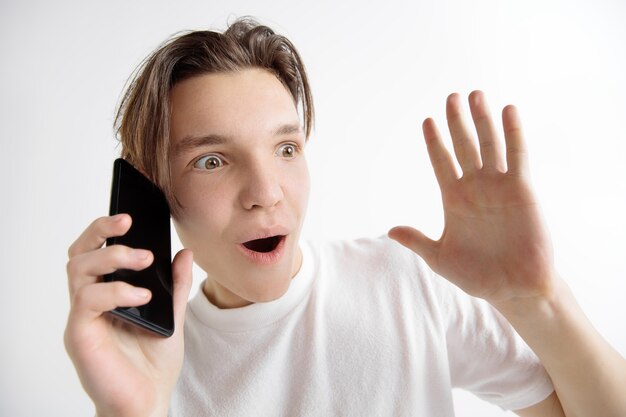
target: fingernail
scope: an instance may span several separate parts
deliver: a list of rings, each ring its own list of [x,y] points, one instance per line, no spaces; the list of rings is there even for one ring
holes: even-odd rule
[[[472,101],[474,105],[479,105],[483,103],[484,102],[484,98],[482,92],[478,90],[477,90],[473,92],[471,96],[472,97]]]
[[[141,288],[135,288],[133,289],[134,295],[138,298],[146,298],[148,297],[150,293],[149,290]]]
[[[113,222],[117,222],[121,220],[122,219],[124,215],[122,214],[117,214],[113,216],[112,215],[111,219]]]
[[[143,260],[147,259],[150,253],[148,250],[138,249],[133,249],[132,254],[132,256],[139,260]]]

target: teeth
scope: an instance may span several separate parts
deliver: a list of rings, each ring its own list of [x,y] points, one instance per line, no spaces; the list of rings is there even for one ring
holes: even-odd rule
[[[243,245],[247,248],[253,251],[258,252],[265,253],[273,251],[277,246],[280,242],[282,236],[273,236],[268,238],[258,239],[246,242]]]

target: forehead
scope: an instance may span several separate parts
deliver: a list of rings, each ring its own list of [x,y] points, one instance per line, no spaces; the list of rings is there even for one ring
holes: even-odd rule
[[[293,98],[276,76],[267,71],[259,69],[247,69],[237,72],[207,74],[190,78],[175,85],[170,92],[171,109],[170,122],[170,140],[172,145],[186,137],[215,134],[232,137],[248,137],[272,132],[280,125],[299,123],[298,113]]]

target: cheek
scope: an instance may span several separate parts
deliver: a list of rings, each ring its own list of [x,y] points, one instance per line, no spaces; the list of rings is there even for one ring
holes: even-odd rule
[[[307,164],[303,161],[296,172],[293,172],[285,177],[289,179],[286,185],[289,190],[289,194],[293,196],[294,203],[302,214],[303,215],[307,208],[310,190],[310,178]]]
[[[228,223],[231,211],[232,199],[227,188],[201,183],[197,181],[188,181],[184,187],[175,188],[174,192],[182,207],[175,221],[177,230],[182,240],[187,240],[186,244],[192,247],[199,236],[205,241],[209,237],[219,237],[224,225]]]

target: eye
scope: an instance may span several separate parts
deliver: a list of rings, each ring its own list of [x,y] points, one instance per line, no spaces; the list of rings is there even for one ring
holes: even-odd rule
[[[288,159],[291,159],[295,157],[297,153],[298,149],[296,145],[292,144],[285,144],[281,146],[280,146],[276,154],[281,157]]]
[[[214,155],[208,155],[199,159],[195,162],[193,166],[198,169],[211,171],[216,169],[222,167],[224,163],[218,156]]]

